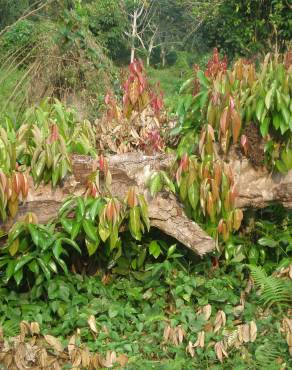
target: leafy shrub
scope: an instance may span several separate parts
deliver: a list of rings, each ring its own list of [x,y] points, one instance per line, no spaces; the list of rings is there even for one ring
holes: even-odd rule
[[[38,225],[34,214],[27,214],[24,221],[15,223],[8,234],[8,239],[5,245],[1,250],[0,264],[1,268],[6,267],[3,281],[6,285],[12,277],[18,286],[24,281],[30,288],[34,280],[43,281],[44,277],[49,280],[52,274],[58,274],[58,268],[67,273],[68,271],[66,264],[61,256],[68,255],[68,246],[75,248],[79,252],[81,252],[77,244],[72,240],[66,238],[66,234],[55,230],[54,224],[45,226]],[[66,245],[65,249],[62,245]]]
[[[291,96],[291,71],[289,59],[289,54],[283,57],[267,55],[258,74],[253,63],[241,59],[235,63],[232,69],[227,70],[226,61],[220,59],[216,49],[213,56],[209,62],[205,73],[198,68],[196,80],[191,79],[185,82],[181,90],[190,92],[183,95],[179,103],[177,111],[179,118],[179,125],[173,133],[191,131],[200,136],[200,145],[197,149],[201,155],[211,154],[216,150],[213,144],[215,140],[219,142],[221,151],[226,154],[229,150],[231,143],[236,144],[241,137],[241,146],[246,155],[252,150],[251,143],[246,135],[241,136],[243,127],[248,127],[253,121],[258,128],[265,146],[265,165],[286,173],[292,167],[291,158]]]
[[[37,36],[36,30],[37,24],[29,20],[25,19],[18,22],[5,32],[1,40],[2,47],[6,50],[18,49],[31,47],[33,43],[36,39],[36,34]]]

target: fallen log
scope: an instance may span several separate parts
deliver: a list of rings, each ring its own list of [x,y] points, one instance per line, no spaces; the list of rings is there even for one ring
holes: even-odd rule
[[[215,241],[210,237],[194,222],[187,218],[184,213],[183,208],[174,195],[164,192],[159,194],[153,199],[145,186],[146,179],[151,171],[167,169],[173,161],[173,157],[169,155],[146,156],[141,153],[126,153],[128,154],[113,155],[108,158],[112,179],[111,191],[113,195],[123,198],[130,186],[137,186],[140,193],[143,193],[148,202],[151,225],[171,236],[201,256],[215,249]],[[271,174],[264,168],[254,169],[246,158],[242,158],[232,155],[229,161],[235,175],[239,195],[236,201],[236,206],[240,208],[263,208],[271,202],[279,202],[288,208],[292,208],[292,171],[285,175]],[[40,223],[45,223],[55,217],[61,204],[68,195],[80,195],[84,193],[87,177],[92,171],[93,159],[89,157],[73,155],[72,160],[72,175],[68,177],[62,186],[52,189],[50,185],[40,187],[35,189],[31,177],[29,181],[29,193],[26,203],[20,206],[16,219],[20,219],[28,212],[34,212],[37,216]],[[7,230],[12,223],[3,226]]]
[[[140,153],[129,153],[121,155],[115,155],[108,158],[110,172],[112,176],[111,193],[116,197],[124,198],[130,186],[137,186],[140,193],[143,193],[148,203],[150,221],[152,226],[158,228],[166,234],[171,236],[189,248],[197,254],[201,256],[214,250],[215,246],[214,240],[203,231],[196,223],[191,220],[184,214],[183,207],[178,201],[174,195],[166,193],[160,193],[154,198],[151,197],[148,190],[145,186],[145,179],[152,170],[159,170],[166,169],[171,163],[172,157],[167,155],[145,156]],[[25,204],[20,205],[18,213],[14,221],[20,219],[28,212],[34,212],[38,218],[40,223],[46,223],[57,215],[58,210],[65,198],[70,195],[79,195],[84,194],[87,178],[92,171],[94,161],[91,157],[73,155],[72,158],[72,174],[66,179],[62,185],[52,189],[50,185],[42,185],[35,189],[32,178],[29,178],[29,193]],[[12,222],[1,226],[7,230],[10,227]]]

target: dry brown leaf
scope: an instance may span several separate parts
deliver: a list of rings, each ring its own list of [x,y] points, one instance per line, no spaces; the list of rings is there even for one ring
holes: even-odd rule
[[[39,323],[37,322],[32,322],[30,325],[30,330],[32,335],[35,335],[36,333],[36,335],[40,334],[40,330]]]
[[[171,331],[171,327],[169,325],[165,327],[163,337],[166,342],[167,342],[170,336]]]
[[[116,352],[114,351],[110,352],[112,351],[107,351],[106,358],[107,359],[103,360],[103,366],[109,368],[110,368],[114,365],[113,364],[117,362]]]
[[[91,360],[89,349],[86,347],[84,347],[81,351],[81,361],[82,365],[84,368],[88,368],[90,364],[90,360]]]
[[[122,354],[118,356],[116,360],[116,362],[118,362],[119,363],[121,367],[125,367],[128,362],[128,356],[124,354]]]
[[[206,321],[209,320],[210,317],[212,312],[212,306],[209,304],[208,304],[204,306],[202,310],[202,312],[204,315],[204,317]]]
[[[224,311],[220,310],[217,313],[215,320],[215,324],[214,333],[215,333],[219,331],[221,327],[225,326],[226,322],[226,315]]]
[[[214,347],[215,352],[218,359],[222,364],[223,362],[223,358],[226,357],[227,359],[228,355],[228,354],[225,349],[224,346],[223,342],[221,341],[222,342],[217,342]]]
[[[76,349],[76,336],[74,335],[70,337],[68,344],[68,351],[70,359],[72,360],[72,355],[73,353]]]
[[[54,348],[57,352],[63,352],[64,348],[59,339],[53,336],[49,335],[44,335],[44,337],[48,344]]]
[[[196,355],[195,354],[193,343],[190,341],[189,340],[188,346],[186,348],[186,352],[190,354],[192,358]]]
[[[88,322],[89,326],[93,333],[97,334],[98,333],[96,325],[96,320],[94,316],[95,315],[90,315],[89,320],[88,318]]]
[[[238,328],[238,339],[241,345],[243,342],[243,325],[239,325]]]
[[[61,370],[61,367],[58,361],[57,360],[51,365],[53,366],[52,369],[55,370]]]
[[[288,332],[292,333],[292,319],[290,319],[287,317],[285,317],[282,322],[283,330],[284,332]]]
[[[257,335],[257,327],[255,322],[253,321],[251,321],[249,325],[250,325],[249,334],[251,343],[252,341],[253,343],[256,339]]]
[[[205,342],[205,333],[204,331],[200,331],[198,335],[198,337],[196,341],[193,346],[194,346],[194,348],[198,347],[200,348],[204,348]]]
[[[243,342],[248,343],[250,341],[250,337],[249,326],[248,324],[244,324],[243,326],[242,324],[242,338]]]
[[[287,334],[287,338],[286,336],[287,343],[289,347],[292,347],[292,333],[290,332],[288,333]]]
[[[90,369],[98,369],[103,366],[103,363],[100,355],[98,354],[96,354],[92,356],[90,362]]]
[[[47,352],[45,348],[43,348],[39,351],[38,356],[39,362],[42,367],[48,366],[47,365],[47,361],[48,357]]]
[[[30,324],[26,321],[22,321],[20,324],[20,340],[23,341],[26,335],[29,334],[30,334]]]
[[[177,330],[178,338],[178,342],[180,345],[183,341],[185,334],[185,332],[181,326],[178,326]]]

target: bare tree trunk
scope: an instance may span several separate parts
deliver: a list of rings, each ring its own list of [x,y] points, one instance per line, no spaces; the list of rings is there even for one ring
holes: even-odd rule
[[[147,58],[146,63],[148,68],[150,65],[150,60],[151,56],[154,46],[154,40],[156,35],[156,31],[152,36],[150,40],[150,42],[148,48],[147,54]]]
[[[133,16],[132,30],[131,41],[131,55],[130,62],[132,63],[134,61],[135,57],[135,43],[137,32],[137,17],[138,13],[135,9]]]
[[[166,52],[164,46],[162,46],[161,49],[161,53],[162,67],[164,68],[166,64]]]

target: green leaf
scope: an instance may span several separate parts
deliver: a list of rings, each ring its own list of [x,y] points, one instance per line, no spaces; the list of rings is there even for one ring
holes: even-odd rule
[[[168,249],[167,254],[168,259],[171,255],[172,256],[176,249],[176,244],[173,245]]]
[[[270,119],[269,117],[265,117],[265,118],[261,124],[260,127],[261,134],[264,138],[268,133],[269,129]]]
[[[28,224],[28,228],[32,239],[35,246],[40,246],[40,242],[41,234],[34,224]]]
[[[168,189],[173,193],[175,193],[175,186],[174,184],[169,177],[165,171],[161,171],[161,174],[163,178],[165,184]]]
[[[80,221],[84,218],[85,214],[85,205],[84,201],[82,197],[78,197],[77,200],[77,208],[76,212],[77,216],[76,220],[79,221]]]
[[[103,200],[100,198],[96,198],[98,199],[95,199],[92,205],[91,205],[89,213],[92,221],[94,221],[97,215],[99,216],[103,208],[104,204]]]
[[[89,239],[91,239],[91,241],[98,242],[99,240],[98,233],[96,228],[92,223],[91,221],[84,219],[82,225],[85,232]]]
[[[62,243],[64,243],[71,246],[80,254],[82,254],[81,250],[77,243],[75,241],[68,238],[61,238]]]
[[[279,129],[280,127],[281,122],[282,118],[280,114],[279,113],[275,113],[273,116],[273,127],[274,125],[275,129]]]
[[[51,275],[50,271],[47,267],[43,260],[41,258],[37,258],[37,260],[47,280],[50,280]]]
[[[65,218],[61,218],[61,220],[60,220],[63,227],[66,232],[71,235],[71,234],[73,227],[74,221],[70,219]]]
[[[153,198],[158,192],[160,192],[162,189],[162,183],[160,173],[156,173],[151,177],[150,182],[150,192]]]
[[[200,85],[201,83],[204,87],[209,88],[210,84],[210,82],[208,78],[207,78],[202,70],[199,70],[197,73],[198,81],[199,79]]]
[[[148,205],[145,200],[144,196],[142,194],[138,194],[138,199],[140,207],[141,215],[144,223],[148,231],[150,230],[150,222],[148,212]]]
[[[90,256],[92,256],[96,251],[99,245],[100,241],[99,239],[98,242],[93,242],[87,239],[85,239],[85,243],[87,248],[88,254]]]
[[[30,270],[31,271],[35,274],[38,275],[39,273],[39,267],[36,261],[37,260],[32,260],[28,265],[28,267]]]
[[[180,197],[182,201],[185,201],[186,198],[188,193],[188,188],[187,184],[188,180],[186,176],[183,176],[181,179],[181,181],[179,189]]]
[[[101,223],[100,223],[98,228],[100,237],[103,242],[104,242],[109,238],[110,234],[110,230],[108,226]]]
[[[289,112],[286,106],[283,105],[281,108],[281,112],[285,122],[287,126],[289,126],[290,116]]]
[[[161,249],[160,246],[157,241],[153,240],[149,245],[149,251],[150,255],[151,255],[156,259],[158,258],[161,253]]]
[[[277,246],[277,242],[276,241],[272,239],[267,237],[263,237],[258,240],[258,243],[263,246],[267,246],[273,248]]]
[[[81,222],[75,221],[73,223],[71,234],[71,239],[75,240],[79,233],[81,226]]]
[[[267,109],[270,109],[271,104],[272,100],[275,90],[274,85],[267,93],[265,99],[265,104]]]
[[[193,86],[193,82],[194,80],[195,79],[191,78],[187,80],[182,84],[182,85],[179,91],[179,94],[182,94],[184,91]]]
[[[16,282],[17,286],[19,286],[23,277],[23,271],[22,269],[18,271],[14,274],[14,278]]]
[[[110,250],[113,250],[117,245],[117,243],[119,239],[118,233],[118,229],[117,225],[114,225],[112,228],[110,235]]]
[[[9,232],[8,238],[10,243],[11,242],[14,240],[25,230],[26,226],[23,222],[16,222],[12,227]]]
[[[140,214],[140,210],[137,206],[130,209],[130,215],[129,228],[132,236],[137,240],[141,240],[142,235],[141,234],[141,227]]]
[[[68,273],[68,271],[67,267],[65,263],[60,257],[61,254],[65,253],[65,250],[63,249],[61,239],[57,240],[53,248],[53,254],[56,260],[66,274]]]
[[[250,264],[253,265],[257,265],[259,257],[259,251],[257,247],[256,246],[252,246],[249,251],[248,257],[249,261]]]
[[[7,264],[6,271],[5,282],[8,282],[14,273],[16,262],[16,260],[9,260],[11,261]]]
[[[75,201],[75,198],[73,197],[69,197],[62,205],[59,210],[58,215],[59,213],[59,217],[66,211],[70,210],[73,205]]]
[[[203,109],[208,99],[209,95],[209,91],[207,91],[201,96],[200,103],[200,108]]]
[[[21,269],[24,265],[31,261],[34,257],[31,255],[25,255],[27,256],[22,256],[20,260],[19,260],[15,266],[15,268],[14,272],[16,272]]]
[[[54,261],[51,259],[47,264],[51,271],[56,274],[58,273],[58,270],[56,265]]]
[[[256,106],[256,116],[259,122],[261,121],[261,119],[264,109],[264,101],[263,99],[259,99]]]
[[[281,172],[283,174],[287,173],[287,169],[285,165],[281,160],[277,160],[276,162],[276,166],[279,172]]]
[[[188,198],[191,205],[193,209],[194,211],[195,209],[196,211],[199,200],[199,191],[198,186],[195,182],[193,185],[189,187],[188,192]]]

